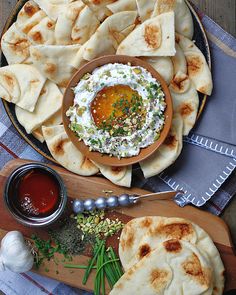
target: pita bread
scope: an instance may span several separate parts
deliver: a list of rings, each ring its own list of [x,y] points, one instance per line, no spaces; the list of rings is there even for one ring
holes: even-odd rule
[[[125,273],[115,285],[109,295],[123,294],[127,295],[140,294],[156,295],[169,294],[184,294],[188,295],[199,294],[212,294],[213,287],[212,284],[212,267],[208,259],[202,255],[196,246],[188,242],[181,240],[170,239],[166,241],[159,243],[154,250],[138,262]]]
[[[34,0],[38,5],[46,14],[49,17],[53,20],[56,21],[62,12],[63,13],[67,8],[67,2],[66,4],[60,3],[55,3],[56,1],[53,3],[47,0]]]
[[[178,44],[177,42],[175,45],[176,52],[175,56],[171,57],[172,63],[173,63],[174,71],[174,75],[175,75],[180,72],[184,74],[187,74],[187,64],[185,56],[183,51]]]
[[[16,24],[18,29],[22,31],[24,34],[28,34],[28,32],[44,18],[46,17],[46,15],[44,11],[40,10],[40,9],[37,4],[33,1],[28,1],[23,7],[18,14]]]
[[[79,69],[79,67],[83,66],[83,65],[89,61],[85,60],[83,56],[85,52],[86,46],[87,48],[88,40],[87,42],[83,44],[77,52],[75,56],[71,62],[71,64],[74,68]]]
[[[113,14],[124,11],[137,11],[137,9],[136,0],[128,0],[130,1],[124,0],[119,0],[107,5],[107,7]]]
[[[80,13],[84,7],[84,5],[82,1],[76,1],[67,6],[65,10],[61,12],[58,18],[55,29],[55,36],[57,44],[63,45],[67,45],[72,44],[72,29],[77,18],[79,17]]]
[[[30,112],[33,112],[38,99],[42,89],[46,80],[40,73],[36,68],[30,65],[19,64],[15,64],[0,68],[0,84],[5,91],[5,93],[0,93],[0,97],[4,97],[8,102],[14,103],[20,107]],[[8,94],[6,97],[6,92]]]
[[[59,110],[61,109],[63,96],[58,88],[55,84],[48,80],[45,84],[38,99],[35,107],[34,112],[29,112],[17,106],[15,108],[16,117],[19,122],[25,129],[28,134],[32,133],[32,131],[36,129],[52,116]]]
[[[42,126],[43,135],[45,139],[47,145],[52,155],[56,161],[68,170],[77,174],[85,176],[89,176],[98,173],[99,169],[88,159],[82,155],[82,154],[72,143],[68,137],[64,129],[63,124],[58,126],[46,127]]]
[[[148,178],[156,175],[160,173],[168,167],[173,164],[180,154],[182,149],[183,121],[179,114],[176,114],[172,122],[172,126],[170,132],[165,141],[158,149],[157,151],[145,160],[140,162],[140,166],[145,178]]]
[[[96,16],[98,20],[103,21],[106,17],[110,15],[110,11],[107,9],[107,5],[108,5],[114,2],[114,0],[104,0],[100,1],[88,0],[82,0],[93,12],[95,16]]]
[[[16,23],[12,23],[14,24],[6,31],[1,40],[1,47],[2,51],[5,56],[8,63],[9,64],[23,63],[29,56],[29,50],[30,42],[26,36],[20,31],[17,28]]]
[[[193,35],[194,28],[192,16],[190,11],[185,1],[183,0],[157,0],[152,14],[152,17],[168,12],[174,11],[175,15],[175,31],[189,38],[190,39],[192,39]]]
[[[203,255],[207,257],[213,267],[214,276],[213,283],[214,290],[213,294],[222,294],[224,286],[224,267],[217,249],[209,236],[202,228],[186,219],[178,218],[169,218],[163,217],[149,216],[134,219],[127,223],[121,234],[119,248],[119,255],[124,269],[127,270],[134,265],[141,259],[156,248],[158,244],[171,239],[183,240],[195,245]]]
[[[43,126],[48,127],[54,126],[56,125],[60,125],[62,122],[62,113],[61,109],[58,111],[52,116],[47,120],[44,123],[43,121]],[[45,139],[44,139],[42,131],[42,126],[41,126],[33,131],[32,130],[32,135],[42,143],[43,143]]]
[[[190,78],[198,91],[204,94],[211,95],[213,87],[212,76],[209,67],[203,54],[194,43],[190,40],[178,34],[176,36],[176,41],[184,52],[187,62],[187,66],[189,78]]]
[[[122,54],[134,56],[171,56],[175,55],[175,51],[174,22],[174,12],[169,12],[147,20],[139,26],[131,33],[128,36],[118,47],[117,54]]]
[[[80,13],[75,22],[73,26],[71,34],[72,42],[75,43],[84,44],[94,33],[100,24],[100,23],[88,6],[85,6]]]
[[[183,136],[187,136],[194,125],[196,121],[198,111],[199,103],[199,98],[198,94],[193,85],[191,81],[186,74],[181,73],[177,73],[173,80],[172,80],[169,88],[172,96],[174,112],[180,114],[183,120]]]
[[[172,62],[170,58],[171,57],[151,57],[147,58],[141,58],[150,64],[163,78],[168,85],[169,85],[171,81],[173,78],[173,71],[174,71]]]
[[[28,32],[28,34],[27,34],[30,40],[33,44],[55,44],[55,22],[50,19],[49,17],[45,17]]]
[[[134,25],[137,13],[133,11],[123,11],[125,12],[120,12],[113,15],[107,18],[100,26],[92,36],[89,40],[85,49],[83,56],[84,59],[89,61],[97,57],[108,54],[115,54],[117,48],[120,41],[127,37],[124,34],[125,29],[133,25]]]
[[[70,45],[66,46],[60,45],[36,45],[30,47],[30,53],[33,63],[40,71],[43,75],[53,82],[57,84],[61,87],[66,87],[69,81],[76,70],[71,64],[71,62],[76,55],[81,45]]]
[[[150,18],[153,12],[154,7],[156,2],[156,0],[148,0],[150,1],[142,0],[136,0],[138,11],[138,13],[140,17],[141,22],[143,22]]]
[[[131,186],[132,174],[132,166],[115,167],[107,166],[103,165],[99,163],[93,162],[99,169],[102,174],[108,179],[115,184],[120,186],[129,187]]]

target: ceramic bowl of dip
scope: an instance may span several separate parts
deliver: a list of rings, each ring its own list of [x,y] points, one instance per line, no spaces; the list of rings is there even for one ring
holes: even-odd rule
[[[5,185],[4,196],[5,204],[12,216],[20,223],[26,226],[35,227],[45,227],[53,224],[61,217],[66,207],[67,197],[66,189],[62,179],[58,173],[48,166],[38,163],[30,163],[21,166],[14,170],[8,178]]]
[[[167,84],[161,76],[153,67],[143,60],[133,57],[120,55],[108,55],[96,59],[89,62],[79,69],[72,78],[67,87],[64,94],[62,110],[63,124],[68,136],[75,146],[88,158],[101,164],[112,166],[125,166],[140,162],[154,153],[165,140],[171,127],[173,111],[172,100]]]

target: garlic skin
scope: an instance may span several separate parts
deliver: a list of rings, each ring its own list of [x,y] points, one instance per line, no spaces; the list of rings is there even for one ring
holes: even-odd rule
[[[34,261],[33,255],[31,253],[29,248],[26,244],[23,235],[18,231],[12,231],[7,233],[1,242],[0,255],[0,271],[4,271],[5,269],[6,268],[14,272],[19,273],[25,272],[30,270],[32,268]]]

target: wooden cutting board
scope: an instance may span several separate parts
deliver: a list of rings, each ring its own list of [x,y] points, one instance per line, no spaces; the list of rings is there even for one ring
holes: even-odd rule
[[[207,231],[215,243],[220,253],[226,269],[226,290],[236,289],[236,257],[233,249],[229,231],[227,226],[220,218],[191,206],[181,208],[172,201],[161,201],[146,201],[128,208],[123,208],[117,211],[122,214],[132,217],[138,217],[150,215],[155,216],[180,217],[189,219],[200,226]],[[146,193],[148,192],[137,188],[130,189],[118,187],[112,184],[108,181],[100,177],[83,177],[75,175],[60,167],[53,165],[49,165],[61,175],[66,185],[69,197],[74,198],[84,198],[91,197],[95,198],[104,194],[103,190],[112,190],[114,194],[120,194],[125,192],[130,193]],[[29,162],[29,161],[17,159],[10,162],[0,171],[0,195],[2,199],[0,203],[0,239],[5,235],[7,231],[14,230],[20,230],[26,237],[30,237],[32,233],[36,233],[40,236],[45,236],[44,230],[37,230],[25,227],[16,222],[9,213],[5,207],[3,199],[4,184],[11,172],[19,166]],[[88,290],[93,290],[93,282],[94,274],[91,275],[86,285],[82,286],[82,278],[85,270],[74,270],[73,272],[69,269],[64,268],[62,262],[57,265],[52,260],[39,269],[34,271],[40,274],[63,282],[72,286]],[[86,264],[88,257],[84,256],[78,256],[74,258],[72,263]],[[58,256],[60,262],[62,257]],[[108,285],[106,290],[109,291]],[[118,240],[115,241],[118,245]]]

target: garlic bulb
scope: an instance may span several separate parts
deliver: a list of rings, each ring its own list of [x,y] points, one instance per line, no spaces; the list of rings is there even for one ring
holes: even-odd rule
[[[15,272],[19,273],[28,271],[32,268],[34,260],[33,256],[30,251],[29,247],[26,244],[23,236],[20,232],[16,231],[12,231],[7,233],[1,242],[0,255],[0,271],[6,270],[4,269],[7,268],[12,271]]]

